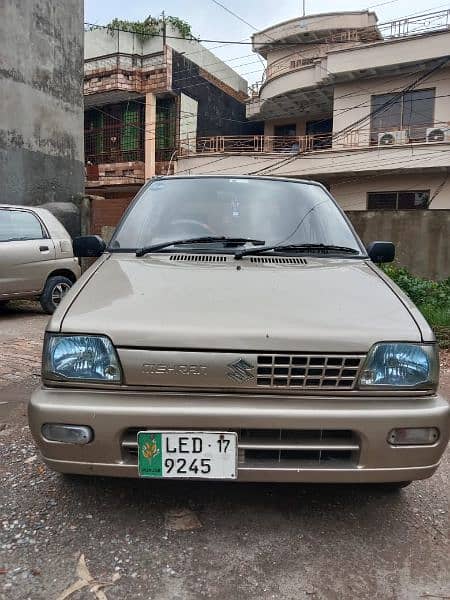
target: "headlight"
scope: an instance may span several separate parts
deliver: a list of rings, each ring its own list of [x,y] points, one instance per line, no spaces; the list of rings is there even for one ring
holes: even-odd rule
[[[420,344],[397,342],[399,343],[378,343],[371,348],[360,376],[359,387],[369,387],[378,388],[383,387],[428,389],[437,387],[438,379],[438,355],[436,345],[432,344]]]
[[[108,337],[93,335],[57,335],[47,334],[44,342],[43,365],[43,378],[65,381],[65,380],[121,383],[121,370],[119,361],[113,345]]]

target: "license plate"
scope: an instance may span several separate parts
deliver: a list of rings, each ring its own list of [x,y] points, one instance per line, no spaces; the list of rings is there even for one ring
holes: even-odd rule
[[[140,431],[137,436],[138,446],[138,465],[140,477],[202,479],[236,479],[237,451],[237,433],[223,432],[156,431]]]

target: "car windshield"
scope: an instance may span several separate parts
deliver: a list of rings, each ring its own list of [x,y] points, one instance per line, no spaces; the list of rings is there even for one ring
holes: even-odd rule
[[[361,254],[361,247],[351,229],[330,196],[319,185],[292,181],[237,177],[201,177],[157,179],[143,189],[130,210],[123,219],[110,243],[110,250],[134,251],[160,243],[202,237],[246,238],[264,240],[265,245],[308,244],[320,244],[347,247]],[[207,250],[234,253],[236,249],[222,241],[207,244]],[[201,242],[179,245],[185,251],[201,248]],[[243,241],[241,247],[250,248],[251,243]],[[170,251],[170,247],[159,251]]]

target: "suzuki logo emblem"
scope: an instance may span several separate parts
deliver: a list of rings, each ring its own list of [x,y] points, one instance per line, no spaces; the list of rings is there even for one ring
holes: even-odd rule
[[[227,375],[229,378],[237,382],[242,383],[249,380],[254,378],[255,376],[253,372],[254,366],[243,359],[240,359],[228,365],[229,371],[228,369]]]

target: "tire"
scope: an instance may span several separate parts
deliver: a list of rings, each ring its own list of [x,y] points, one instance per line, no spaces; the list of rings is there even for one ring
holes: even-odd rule
[[[40,303],[44,311],[48,314],[53,314],[63,297],[73,284],[71,280],[66,277],[60,276],[52,276],[54,277],[49,277],[46,283],[42,294],[40,298]]]

